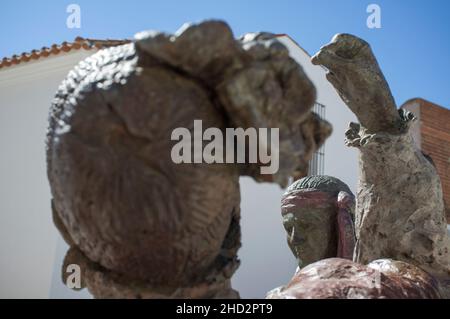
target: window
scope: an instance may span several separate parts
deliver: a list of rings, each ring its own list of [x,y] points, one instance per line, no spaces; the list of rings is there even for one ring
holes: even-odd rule
[[[308,175],[323,175],[324,173],[324,165],[325,149],[325,145],[322,145],[314,154],[309,164]],[[325,119],[325,105],[316,102],[313,108],[313,112],[317,114],[320,118]]]

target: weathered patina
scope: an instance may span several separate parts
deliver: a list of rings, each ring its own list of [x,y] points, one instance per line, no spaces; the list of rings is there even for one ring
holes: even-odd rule
[[[408,263],[386,259],[375,260],[367,265],[359,264],[347,259],[335,258],[330,258],[319,261],[297,271],[287,286],[281,287],[270,291],[267,296],[268,299],[438,299],[442,297],[439,290],[439,284],[432,276],[418,267]]]
[[[348,186],[338,179],[330,176],[318,175],[303,178],[293,183],[284,194],[281,203],[281,212],[289,246],[297,259],[299,267],[303,267],[309,264],[326,258],[337,257],[352,259],[355,240],[353,224],[354,196]]]
[[[139,33],[132,43],[102,50],[78,64],[61,84],[51,107],[47,140],[48,175],[52,192],[55,223],[72,248],[65,262],[85,264],[86,285],[97,297],[237,297],[230,287],[230,279],[239,264],[237,253],[240,246],[240,212],[239,175],[249,175],[258,181],[267,181],[285,185],[289,176],[304,170],[313,152],[331,132],[330,125],[314,116],[310,111],[315,99],[315,89],[299,65],[290,57],[287,49],[271,34],[250,34],[237,41],[227,24],[220,21],[206,21],[199,24],[186,25],[174,35],[151,31]],[[203,128],[217,128],[223,131],[228,127],[280,128],[280,139],[279,150],[280,166],[278,172],[271,175],[261,175],[259,164],[208,164],[204,163],[176,164],[171,160],[171,134],[175,128],[187,128],[191,133],[194,120],[202,120]]]
[[[357,37],[347,34],[339,34],[332,39],[331,43],[323,47],[312,59],[312,63],[322,65],[329,70],[327,77],[345,102],[358,118],[359,123],[351,123],[346,135],[346,145],[356,147],[360,150],[359,171],[359,180],[355,214],[357,240],[354,261],[365,264],[380,258],[390,258],[410,263],[419,267],[436,277],[441,282],[444,297],[450,297],[447,285],[450,275],[450,239],[447,233],[440,179],[434,166],[417,147],[408,131],[410,122],[415,119],[411,113],[397,108],[388,85],[368,43]]]

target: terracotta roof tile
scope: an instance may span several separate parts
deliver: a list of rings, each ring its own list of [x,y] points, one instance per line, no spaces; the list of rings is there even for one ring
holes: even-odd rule
[[[62,52],[66,53],[71,51],[83,49],[85,50],[98,49],[125,44],[130,42],[130,40],[109,40],[111,39],[103,40],[93,39],[78,37],[77,36],[73,42],[64,42],[60,44],[54,44],[50,47],[43,47],[37,50],[32,50],[29,52],[25,52],[19,55],[14,55],[10,57],[5,57],[0,60],[0,69],[14,65],[30,61],[39,59],[43,57],[47,57],[51,55],[56,55]]]

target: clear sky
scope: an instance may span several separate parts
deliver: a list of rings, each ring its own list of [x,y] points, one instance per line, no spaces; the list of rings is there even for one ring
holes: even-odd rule
[[[188,1],[162,0],[147,1],[131,0],[70,0],[15,1],[2,0],[0,12],[0,57],[8,56],[66,41],[71,41],[77,36],[100,38],[131,38],[136,31],[151,29],[173,32],[185,22],[211,18],[222,19],[228,22],[237,36],[246,32],[263,31],[288,34],[310,53],[314,53],[336,33],[352,33],[366,39],[372,46],[399,105],[412,97],[421,97],[450,108],[450,0],[278,0],[274,1],[264,0],[192,0]],[[81,7],[81,29],[69,29],[66,25],[66,7],[73,2]],[[366,24],[367,16],[366,7],[372,3],[378,4],[381,9],[381,29],[369,29]]]

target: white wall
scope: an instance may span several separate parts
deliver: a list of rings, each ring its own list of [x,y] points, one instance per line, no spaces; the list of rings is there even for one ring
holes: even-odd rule
[[[51,220],[50,193],[46,175],[45,150],[45,138],[49,106],[59,84],[68,72],[79,60],[88,55],[86,52],[79,51],[74,53],[60,55],[35,62],[31,62],[16,66],[0,69],[0,184],[1,199],[0,204],[0,298],[48,298],[54,266],[55,249],[59,236]]]
[[[323,67],[314,65],[310,62],[310,57],[308,53],[302,49],[292,40],[288,36],[280,37],[281,42],[285,44],[289,49],[293,58],[302,66],[305,72],[315,85],[318,93],[317,102],[326,105],[326,118],[333,126],[333,133],[327,140],[325,144],[325,174],[336,177],[348,184],[352,191],[356,191],[358,175],[358,153],[357,149],[348,147],[344,145],[345,132],[350,122],[357,122],[356,118],[339,96],[335,89],[326,79],[326,72]]]
[[[248,178],[241,178],[241,205],[242,247],[238,254],[242,263],[233,279],[233,285],[244,298],[262,298],[270,290],[288,282],[294,273],[296,266],[296,262],[287,245],[285,232],[282,225],[280,207],[280,202],[283,191],[278,185],[266,184],[259,184]],[[357,120],[340,98],[337,93],[325,77],[325,71],[322,67],[312,65],[309,55],[287,36],[278,38],[289,48],[292,57],[298,62],[315,85],[318,93],[317,102],[326,105],[326,119],[333,124],[333,134],[327,141],[325,145],[325,164],[324,173],[338,178],[347,183],[355,193],[357,182],[357,150],[344,146],[344,134],[349,122]]]

